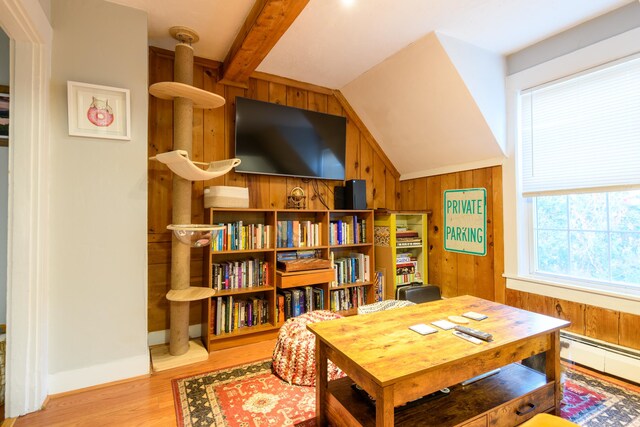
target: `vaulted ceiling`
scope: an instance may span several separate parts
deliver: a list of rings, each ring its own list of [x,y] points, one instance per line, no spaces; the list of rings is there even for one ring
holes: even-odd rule
[[[497,164],[503,160],[505,135],[504,60],[506,55],[636,0],[255,0],[109,0],[115,3],[144,10],[148,13],[149,44],[172,50],[176,42],[168,35],[168,27],[179,25],[190,27],[199,32],[200,40],[194,47],[196,55],[224,62],[224,80],[243,84],[254,70],[340,90],[344,95],[405,179]]]

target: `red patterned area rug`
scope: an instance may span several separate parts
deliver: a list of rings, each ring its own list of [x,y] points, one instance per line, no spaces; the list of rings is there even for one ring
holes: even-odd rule
[[[291,385],[274,375],[271,368],[271,359],[217,371],[172,380],[177,423],[181,427],[205,427],[216,426],[235,427],[294,426],[303,427],[315,425],[315,388]],[[640,394],[636,389],[624,387],[591,375],[579,369],[565,366],[563,379],[564,393],[561,411],[562,417],[583,426],[617,426],[640,427]]]
[[[303,427],[315,425],[315,387],[290,385],[272,373],[271,359],[222,370],[172,380],[175,407],[178,426],[191,427],[225,426],[234,427],[291,426]]]
[[[603,378],[598,378],[579,368],[574,368],[562,364],[565,368],[563,378],[563,398],[561,410],[562,418],[572,421],[581,426],[593,427],[610,426],[621,426],[640,427],[640,394],[637,387],[617,385]]]

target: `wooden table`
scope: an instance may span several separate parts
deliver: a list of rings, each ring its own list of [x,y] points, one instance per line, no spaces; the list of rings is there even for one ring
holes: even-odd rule
[[[560,387],[559,330],[570,322],[533,313],[470,296],[462,296],[403,308],[310,324],[306,327],[316,335],[316,372],[327,372],[327,359],[331,360],[346,373],[348,377],[328,383],[326,375],[316,375],[317,425],[365,425],[388,426],[398,425],[479,426],[502,426],[517,425],[539,412],[559,413]],[[491,333],[494,341],[473,344],[442,330],[432,335],[420,335],[407,328],[412,325],[446,318],[451,315],[459,315],[469,310],[489,315],[484,321],[470,321],[468,326]],[[514,363],[541,352],[546,352],[546,375]],[[502,368],[498,374],[466,386],[459,385],[462,381],[497,368]],[[449,394],[439,398],[420,398],[446,387],[452,389]],[[362,387],[375,401],[351,387],[353,381]]]

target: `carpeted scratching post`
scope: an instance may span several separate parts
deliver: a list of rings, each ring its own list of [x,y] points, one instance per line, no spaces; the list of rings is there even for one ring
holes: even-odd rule
[[[190,287],[190,256],[191,246],[180,241],[174,234],[172,238],[171,267],[171,290],[167,295],[170,305],[170,340],[168,346],[160,346],[151,348],[152,365],[155,372],[208,359],[208,353],[199,340],[189,341],[189,306],[191,301],[209,298],[216,292],[210,288]],[[197,42],[199,37],[193,30],[183,27],[171,27],[170,34],[179,41],[175,49],[174,72],[174,82],[157,83],[150,87],[150,94],[160,98],[173,100],[173,114],[174,126],[173,151],[179,150],[191,159],[192,147],[192,134],[194,98],[199,108],[215,108],[224,105],[224,99],[218,95],[192,87],[193,81],[193,50],[191,43]],[[192,181],[174,173],[172,183],[172,224],[191,224]]]

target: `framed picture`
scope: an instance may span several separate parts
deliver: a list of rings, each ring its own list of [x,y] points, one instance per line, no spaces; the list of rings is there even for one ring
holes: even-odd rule
[[[126,89],[69,81],[67,85],[68,93],[68,120],[70,136],[77,136],[126,140],[130,140],[130,91]]]
[[[9,88],[8,86],[0,85],[0,146],[8,146],[9,132],[9,100],[10,102]]]

